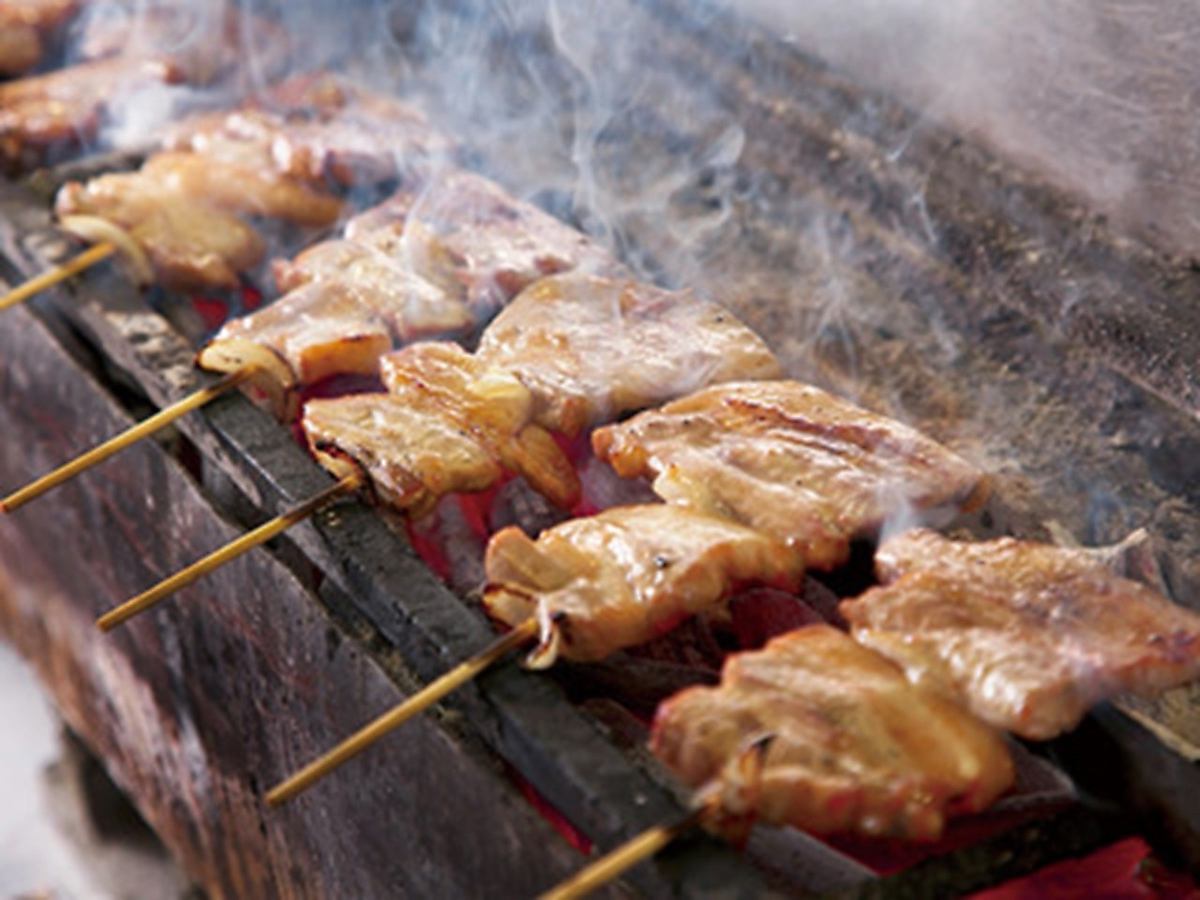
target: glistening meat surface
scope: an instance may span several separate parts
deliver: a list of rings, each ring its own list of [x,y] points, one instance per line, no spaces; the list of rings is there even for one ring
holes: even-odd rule
[[[973,543],[951,541],[931,531],[918,530],[892,538],[879,549],[877,571],[885,585],[840,605],[841,612],[852,624],[855,638],[896,660],[912,680],[958,698],[982,719],[1031,739],[1047,739],[1074,727],[1093,703],[1122,691],[1153,692],[1200,677],[1200,616],[1174,604],[1142,584],[1117,576],[1092,552],[1012,539]]]
[[[665,500],[727,516],[785,540],[800,549],[812,568],[829,569],[845,561],[852,538],[869,535],[890,517],[917,511],[973,505],[981,499],[983,476],[971,465],[935,441],[900,423],[854,406],[817,388],[793,381],[718,384],[621,423],[600,429],[593,436],[594,450],[624,477],[652,477],[655,492]]]
[[[793,826],[819,834],[850,832],[870,836],[925,840],[938,838],[949,815],[984,809],[1011,786],[1015,774],[1003,738],[948,699],[912,686],[892,662],[828,626],[813,625],[776,638],[759,651],[736,654],[726,661],[719,686],[689,688],[662,703],[654,723],[651,750],[688,785],[701,791],[711,805],[709,823],[734,839],[744,836],[746,820]],[[747,762],[756,741],[768,738],[761,760]]]
[[[795,591],[802,577],[803,562],[782,544],[748,528],[699,513],[663,504],[614,508],[593,516],[571,520],[544,531],[535,541],[514,526],[498,532],[489,543],[485,560],[487,585],[482,602],[492,616],[513,627],[535,615],[541,625],[541,645],[529,656],[532,665],[546,667],[560,657],[580,661],[599,660],[618,650],[650,640],[694,614],[720,614],[736,586],[757,582]]]

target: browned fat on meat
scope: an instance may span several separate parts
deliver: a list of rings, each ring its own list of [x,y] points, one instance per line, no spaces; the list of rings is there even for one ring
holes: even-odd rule
[[[398,177],[421,163],[454,155],[457,145],[432,126],[420,111],[398,100],[374,93],[328,72],[287,78],[242,109],[193,116],[171,130],[165,141],[167,148],[186,150],[210,156],[241,159],[282,172],[305,182],[322,183],[328,180],[343,186],[383,182]]]
[[[541,277],[567,271],[626,273],[624,269],[602,245],[537,207],[513,197],[495,182],[466,171],[448,168],[415,188],[401,191],[382,204],[350,221],[344,234],[347,240],[370,244],[390,255],[405,259],[426,277],[463,297],[481,321]]]
[[[0,169],[7,173],[16,173],[50,160],[91,140],[98,133],[106,104],[114,97],[123,96],[132,85],[153,78],[146,73],[144,63],[136,59],[118,58],[83,64],[37,76],[0,84]]]
[[[491,181],[466,173],[444,173],[418,191],[403,189],[383,204],[350,220],[342,240],[323,242],[274,267],[275,278],[291,313],[279,316],[269,308],[226,326],[200,354],[200,365],[218,371],[232,371],[254,364],[260,377],[256,380],[279,416],[292,414],[296,387],[335,373],[374,373],[379,356],[391,345],[402,345],[422,337],[459,334],[471,328],[488,311],[480,306],[484,295],[506,303],[514,293],[547,270],[616,267],[608,253],[553,217],[511,197]],[[331,303],[327,312],[321,308],[326,296]]]
[[[479,342],[478,355],[489,364],[515,374],[534,394],[536,421],[553,431],[573,436],[592,423],[611,420],[622,413],[664,402],[701,386],[725,381],[779,377],[780,365],[763,340],[723,308],[687,293],[666,291],[631,280],[573,273],[542,280],[525,291],[490,324]]]
[[[949,450],[903,424],[862,409],[814,387],[793,381],[720,384],[595,432],[592,439],[596,453],[624,477],[652,477],[654,491],[665,500],[733,518],[797,546],[814,569],[830,569],[846,561],[852,538],[869,535],[890,516],[937,508],[970,507],[982,502],[985,492],[983,474]]]
[[[1089,551],[1005,538],[986,542],[953,542],[929,530],[916,530],[885,541],[877,557],[878,576],[886,584],[840,606],[841,612],[851,622],[855,638],[897,661],[912,681],[957,698],[984,720],[1029,739],[1048,739],[1074,727],[1093,703],[1120,692],[1152,693],[1200,677],[1200,616],[1173,604],[1144,585],[1117,576]]]
[[[259,264],[265,252],[265,244],[255,230],[234,214],[174,188],[164,180],[137,172],[102,175],[85,183],[70,182],[60,189],[55,208],[59,217],[94,216],[122,229],[147,255],[158,281],[168,288],[180,290],[234,287],[238,282],[238,273]]]
[[[417,517],[431,508],[446,493],[483,491],[496,483],[507,469],[524,476],[531,485],[563,508],[576,503],[580,488],[574,469],[549,434],[529,421],[531,398],[520,382],[506,373],[491,370],[453,343],[418,343],[384,359],[383,371],[391,393],[308,401],[301,422],[312,449],[324,466],[340,476],[354,467],[366,474],[379,501]]]
[[[949,815],[983,810],[1012,785],[1015,771],[1004,741],[998,734],[945,697],[913,687],[891,661],[829,627],[816,624],[774,639],[759,651],[736,654],[726,661],[719,686],[690,688],[663,702],[656,717],[651,742],[652,751],[688,785],[704,791],[713,825],[755,817],[770,824],[794,826],[817,834],[847,833],[914,840],[937,839]],[[746,767],[743,760],[755,742],[770,737],[759,765]]]
[[[485,560],[487,584],[482,601],[491,616],[513,627],[536,615],[541,627],[541,644],[528,658],[532,667],[547,667],[560,657],[578,661],[593,661],[660,635],[688,617],[701,614],[721,615],[736,586],[758,583],[795,591],[802,579],[803,561],[779,542],[743,526],[678,507],[657,504],[614,508],[590,517],[574,519],[543,531],[535,542],[514,526],[497,533],[489,543]]]
[[[0,4],[0,75],[7,76],[17,75],[29,71],[39,64],[45,51],[45,43],[57,29],[76,13],[79,5],[78,0],[12,0]]]

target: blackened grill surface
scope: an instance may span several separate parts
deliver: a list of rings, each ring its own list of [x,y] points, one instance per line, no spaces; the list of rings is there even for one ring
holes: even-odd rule
[[[721,204],[728,216],[695,250],[688,272],[669,269],[670,249],[653,223],[625,223],[628,245],[642,261],[667,260],[660,276],[697,285],[728,303],[787,360],[791,374],[823,384],[977,452],[982,446],[1001,471],[998,499],[973,525],[980,536],[1015,528],[1027,536],[1044,536],[1053,521],[1092,544],[1115,540],[1144,523],[1156,534],[1175,599],[1195,603],[1200,583],[1200,480],[1187,467],[1200,457],[1196,375],[1187,352],[1195,343],[1199,279],[1192,269],[1120,239],[1067,198],[883,97],[865,92],[792,49],[760,35],[747,44],[722,38],[748,29],[710,12],[701,31],[682,5],[616,0],[613,15],[634,17],[653,35],[655,89],[682,102],[641,109],[607,132],[599,159],[619,188],[641,166],[687,159],[705,139],[681,111],[696,93],[717,98],[742,123],[747,141],[736,163],[711,170],[671,202],[685,211]],[[556,686],[505,667],[452,704],[509,761],[604,847],[677,810],[669,792],[616,751],[597,727],[565,705]],[[346,506],[295,534],[295,541],[346,593],[346,603],[425,680],[487,641],[485,625],[436,582],[372,513]],[[68,318],[157,404],[173,399],[195,384],[190,344],[116,279],[97,276],[82,291],[39,306]],[[240,399],[231,398],[183,424],[187,434],[259,508],[269,511],[312,493],[325,479],[279,428]],[[1070,814],[1034,824],[985,846],[936,860],[869,889],[895,897],[933,887],[959,893],[1019,871],[1001,864],[1022,841],[1051,857],[1104,839],[1107,823],[1090,833]],[[1169,843],[1199,861],[1196,766],[1171,752],[1172,768],[1147,764],[1165,750],[1142,726],[1110,707],[1097,720],[1141,775],[1133,802],[1164,821]],[[14,187],[4,189],[4,253],[22,272],[36,271],[62,249],[47,234],[44,208]],[[705,842],[634,876],[639,887],[661,892],[661,875],[692,866],[687,880],[752,893],[762,886],[750,869],[727,852]],[[823,887],[846,887],[864,874],[832,855]],[[1153,712],[1159,725],[1194,741],[1195,726],[1185,712]],[[480,160],[499,181],[508,183],[509,154],[492,150]],[[830,291],[851,294],[854,309],[830,316]],[[187,326],[180,298],[158,297],[159,308]],[[548,53],[547,41],[530,34],[517,42],[527,54]],[[1169,769],[1178,780],[1165,785],[1151,774]],[[1084,301],[1062,305],[1068,287]],[[714,201],[713,186],[734,186]],[[1033,866],[1038,853],[1015,853]]]

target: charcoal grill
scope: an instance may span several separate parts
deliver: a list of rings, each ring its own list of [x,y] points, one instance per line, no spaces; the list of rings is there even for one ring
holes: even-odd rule
[[[96,614],[329,482],[284,429],[240,396],[229,396],[0,523],[0,562],[13,578],[0,613],[5,634],[34,662],[69,724],[94,750],[193,877],[216,896],[529,896],[578,868],[584,858],[528,800],[535,794],[601,849],[680,813],[683,800],[660,770],[578,697],[573,674],[530,675],[507,663],[280,812],[264,809],[261,792],[355,727],[487,642],[491,631],[477,611],[443,585],[374,511],[343,502],[108,637],[92,628]],[[1200,273],[1186,263],[1114,232],[1078,200],[770,35],[714,9],[666,0],[615,0],[610,14],[648,37],[628,58],[646,69],[645,92],[596,136],[596,167],[616,197],[645,189],[646,172],[689,172],[662,201],[673,222],[695,224],[686,256],[659,217],[621,219],[621,249],[662,281],[695,284],[727,304],[783,356],[790,374],[831,388],[989,458],[997,474],[994,500],[964,526],[980,538],[1007,532],[1104,544],[1146,525],[1167,590],[1183,604],[1200,599],[1200,388],[1193,359],[1200,330]],[[704,897],[826,893],[889,896],[966,893],[1137,831],[1171,862],[1200,870],[1200,705],[1192,688],[1149,702],[1122,701],[1100,707],[1078,732],[1049,746],[1046,772],[1067,771],[1080,789],[1075,800],[1061,792],[984,837],[881,875],[842,845],[768,835],[743,856],[701,835],[684,841],[610,890]],[[187,298],[138,294],[113,272],[99,272],[0,317],[0,468],[5,486],[20,484],[197,386],[191,355],[204,330]],[[48,193],[66,175],[106,170],[114,161],[96,157],[0,189],[0,248],[7,281],[28,277],[68,251],[49,224]],[[501,89],[520,101],[532,82],[579,90],[544,29],[484,18],[478,47]],[[527,189],[537,133],[476,149],[478,167],[512,188]],[[694,114],[712,108],[741,125],[739,153],[713,153],[712,120]],[[440,116],[450,131],[470,137],[469,104],[446,102]],[[437,98],[419,46],[412,45],[412,80]],[[400,48],[417,40],[419,14],[393,21]],[[559,213],[571,211],[558,191],[537,195]]]

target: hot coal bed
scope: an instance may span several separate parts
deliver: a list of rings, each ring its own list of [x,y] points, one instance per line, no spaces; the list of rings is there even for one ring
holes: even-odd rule
[[[263,807],[262,791],[379,712],[485,644],[492,632],[470,597],[452,592],[384,518],[356,502],[341,503],[107,637],[93,627],[97,614],[329,482],[290,434],[241,396],[229,396],[0,523],[0,563],[16,577],[0,613],[5,634],[33,661],[64,715],[195,878],[215,896],[529,896],[580,867],[584,848],[605,848],[680,813],[686,800],[641,748],[645,716],[659,697],[705,674],[703,635],[600,665],[532,675],[507,662],[280,811]],[[1200,599],[1200,387],[1193,359],[1200,334],[1200,277],[1195,266],[1120,236],[1070,196],[746,23],[697,5],[617,0],[606,13],[643,39],[623,50],[622,63],[643,72],[642,88],[589,136],[590,170],[613,199],[659,192],[663,214],[599,217],[552,184],[534,198],[584,227],[608,232],[628,260],[663,282],[699,285],[766,338],[790,372],[901,418],[985,461],[996,485],[989,506],[955,526],[980,538],[1002,534],[1109,544],[1144,526],[1150,537],[1131,555],[1182,604]],[[627,875],[626,886],[653,896],[762,896],[766,894],[954,895],[985,887],[1132,835],[1144,835],[1168,864],[1200,870],[1200,715],[1195,687],[1153,701],[1104,704],[1071,736],[1020,751],[1019,790],[993,813],[958,822],[934,848],[829,841],[763,831],[744,855],[697,834]],[[25,482],[198,385],[193,350],[209,328],[194,297],[138,293],[115,272],[101,271],[0,317],[0,468],[6,488]],[[543,100],[542,128],[571,117],[589,83],[563,59],[552,28],[453,4],[441,23],[471,22],[472,47],[509,112]],[[4,278],[25,278],[67,252],[47,211],[55,184],[115,164],[96,156],[2,186]],[[447,96],[428,45],[428,7],[388,19],[411,83],[446,129],[472,144],[472,104]],[[473,165],[503,184],[528,188],[540,135],[520,128],[475,147]],[[869,581],[869,547],[846,569],[810,587],[810,600],[857,592]]]

